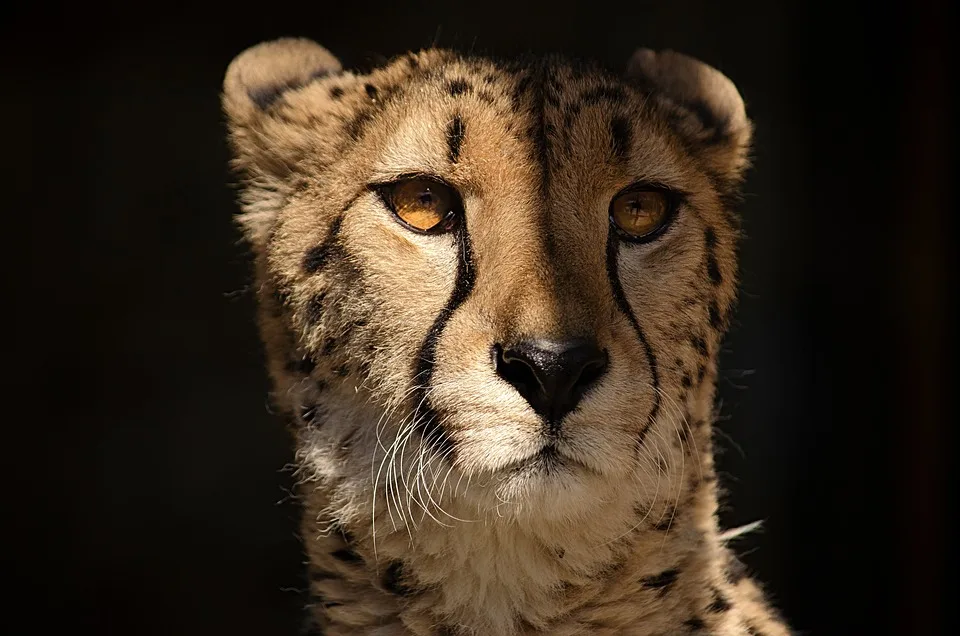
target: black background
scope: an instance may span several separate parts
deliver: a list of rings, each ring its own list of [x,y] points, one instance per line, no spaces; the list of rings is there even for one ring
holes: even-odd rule
[[[703,1],[652,4],[454,3],[237,4],[218,8],[144,3],[123,11],[89,6],[8,8],[2,21],[3,121],[7,291],[4,314],[13,318],[4,444],[5,577],[18,593],[3,633],[200,634],[293,634],[299,618],[301,557],[295,533],[296,507],[285,499],[289,439],[265,407],[267,387],[249,292],[249,261],[231,217],[235,210],[218,95],[224,69],[235,54],[260,41],[286,35],[311,36],[351,65],[434,44],[500,54],[559,51],[622,67],[636,46],[679,49],[719,67],[738,84],[756,126],[755,164],[745,188],[742,298],[723,358],[720,470],[729,494],[722,516],[727,526],[764,518],[765,530],[738,546],[793,625],[806,633],[939,633],[948,550],[948,339],[952,221],[946,184],[953,120],[947,104],[947,3]]]

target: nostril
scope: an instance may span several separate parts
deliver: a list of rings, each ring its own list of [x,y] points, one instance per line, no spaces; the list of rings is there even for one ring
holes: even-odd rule
[[[574,388],[584,392],[590,388],[605,372],[608,364],[608,356],[606,351],[602,351],[597,354],[597,358],[586,362],[580,375],[574,384]]]
[[[498,375],[516,388],[520,394],[529,400],[528,396],[534,393],[543,391],[542,383],[538,378],[535,370],[524,357],[517,355],[515,351],[505,349],[500,345],[495,345],[494,352],[495,368]]]

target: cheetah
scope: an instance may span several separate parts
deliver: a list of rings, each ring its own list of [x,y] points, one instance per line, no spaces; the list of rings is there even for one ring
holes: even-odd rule
[[[712,448],[717,355],[737,294],[738,193],[749,158],[752,127],[735,85],[716,69],[678,52],[638,49],[622,74],[556,55],[507,61],[437,49],[404,54],[366,73],[347,71],[329,51],[307,39],[287,38],[258,44],[236,56],[225,73],[222,98],[240,193],[238,223],[253,255],[258,317],[275,404],[293,437],[309,582],[308,633],[344,635],[786,635],[790,629],[734,557],[717,522],[718,495]]]

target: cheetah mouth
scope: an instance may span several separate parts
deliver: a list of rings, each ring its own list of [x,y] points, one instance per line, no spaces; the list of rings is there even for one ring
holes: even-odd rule
[[[563,451],[555,441],[551,441],[543,446],[535,453],[525,458],[516,461],[504,467],[501,471],[517,477],[551,476],[584,472],[597,473],[596,469],[577,458]]]

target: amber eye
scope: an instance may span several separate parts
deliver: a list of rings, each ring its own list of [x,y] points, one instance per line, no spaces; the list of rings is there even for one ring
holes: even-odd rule
[[[634,241],[650,240],[657,236],[670,219],[673,207],[670,192],[661,189],[639,188],[620,193],[612,201],[610,207],[611,220],[623,238]]]
[[[462,213],[462,204],[459,194],[452,188],[437,180],[421,177],[414,177],[380,187],[380,193],[386,204],[400,221],[409,228],[418,232],[434,234],[453,230]]]

